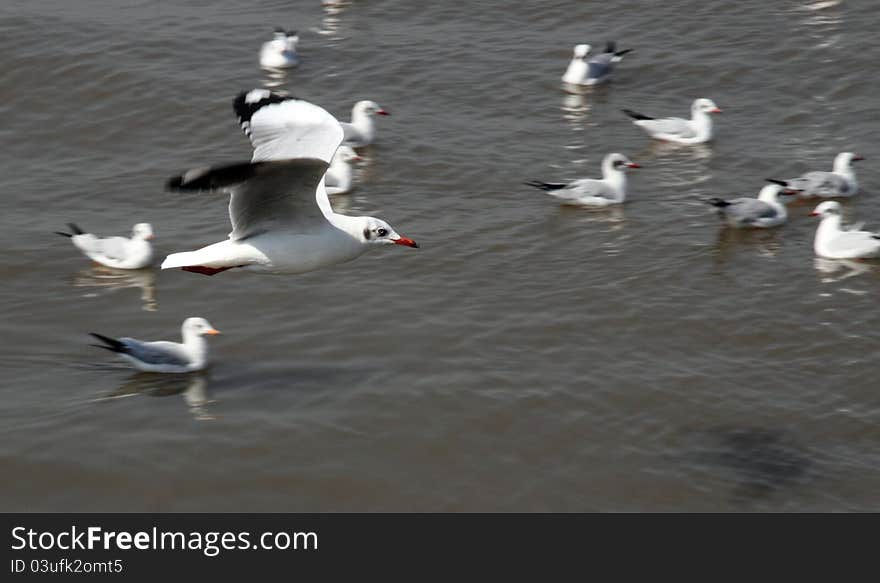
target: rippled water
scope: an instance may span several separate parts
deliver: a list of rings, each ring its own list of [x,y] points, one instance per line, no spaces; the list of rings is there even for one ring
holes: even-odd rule
[[[771,232],[723,231],[700,198],[757,193],[764,178],[829,167],[838,150],[856,150],[869,159],[857,169],[864,193],[845,203],[847,216],[880,227],[876,81],[878,10],[870,1],[699,2],[445,2],[361,1],[327,12],[316,1],[28,0],[0,4],[0,173],[6,202],[0,232],[3,317],[0,458],[2,510],[146,511],[525,510],[877,510],[880,502],[880,397],[877,385],[880,265],[815,261],[811,204],[795,205],[789,225]],[[123,274],[93,268],[54,232],[70,220],[101,233],[126,233],[137,220],[154,223],[160,255],[219,240],[229,231],[221,198],[164,193],[165,178],[192,165],[248,159],[251,149],[231,115],[231,100],[238,91],[263,84],[277,85],[346,119],[354,100],[373,99],[388,109],[355,193],[334,202],[344,212],[382,216],[423,248],[380,250],[353,262],[303,276],[267,277],[231,272],[209,278],[179,271]],[[88,331],[171,339],[188,315],[202,315],[226,333],[212,342],[217,363],[207,375],[176,378],[135,374],[110,355],[89,346]],[[564,208],[521,182],[593,176],[607,151],[622,151],[644,166],[631,179],[631,200],[624,208],[603,212]],[[653,144],[618,111],[622,106],[660,115],[686,115],[693,97],[710,97],[724,109],[713,145],[675,149]],[[583,96],[565,96],[557,83],[575,42],[600,46],[608,38],[632,48],[613,84]],[[285,78],[268,78],[257,68],[258,47],[276,25],[300,29],[302,65]]]

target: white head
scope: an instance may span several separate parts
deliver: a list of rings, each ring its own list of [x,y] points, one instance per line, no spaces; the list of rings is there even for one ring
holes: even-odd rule
[[[591,46],[588,44],[579,44],[574,46],[574,58],[585,58],[590,50]]]
[[[362,231],[363,242],[370,244],[395,244],[418,248],[418,244],[411,239],[405,237],[401,237],[389,224],[382,220],[372,217],[361,217],[363,222]]]
[[[850,171],[852,162],[864,160],[862,156],[852,152],[842,152],[837,155],[834,160],[833,171],[837,173],[841,173]]]
[[[151,224],[147,223],[139,223],[133,226],[132,233],[132,238],[135,239],[148,240],[152,240],[154,236],[153,230]]]
[[[760,190],[757,198],[762,201],[767,202],[773,202],[777,201],[778,196],[781,192],[783,188],[780,184],[767,184]]]
[[[357,154],[354,149],[346,145],[340,145],[334,156],[333,161],[341,161],[345,163],[350,163],[356,161],[362,160],[362,157]]]
[[[199,317],[189,317],[183,322],[182,331],[184,337],[191,336],[196,336],[217,335],[221,333],[213,327],[206,319]]]
[[[810,216],[818,216],[823,219],[834,216],[840,217],[842,213],[842,206],[836,201],[826,201],[819,204],[810,214]]]
[[[622,154],[618,153],[613,153],[606,155],[603,161],[603,168],[622,172],[632,168],[640,168],[639,164],[632,162],[629,158]]]
[[[375,102],[368,100],[363,100],[356,103],[353,108],[353,114],[362,113],[368,115],[391,115]]]
[[[294,31],[287,31],[285,38],[285,49],[292,52],[296,49],[299,39],[297,31],[293,30]]]
[[[287,36],[287,32],[282,28],[279,27],[274,29],[273,36],[273,40],[277,41],[281,41],[285,40]]]
[[[708,114],[711,113],[721,113],[722,111],[711,99],[705,98],[699,98],[694,101],[692,105],[692,113],[695,114],[699,112]]]

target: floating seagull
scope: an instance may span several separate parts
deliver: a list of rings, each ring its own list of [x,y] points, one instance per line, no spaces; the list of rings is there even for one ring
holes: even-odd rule
[[[386,116],[390,115],[387,111],[380,107],[375,101],[364,100],[356,103],[353,107],[352,111],[351,122],[340,122],[344,132],[344,144],[354,148],[364,147],[372,144],[375,137],[375,125],[372,115],[381,115]]]
[[[635,119],[634,124],[640,127],[655,139],[685,144],[700,144],[711,140],[713,135],[711,118],[709,114],[722,112],[711,99],[701,98],[694,101],[691,108],[691,119],[673,118],[656,119],[627,109],[622,110],[625,114]]]
[[[400,236],[387,222],[369,216],[348,216],[335,213],[330,206],[323,178],[329,163],[343,138],[343,130],[338,121],[325,110],[306,101],[260,89],[240,93],[232,106],[254,147],[252,162],[194,169],[169,180],[168,189],[184,191],[223,190],[230,192],[229,213],[233,229],[228,239],[195,251],[170,254],[161,265],[162,269],[179,267],[185,270],[210,275],[238,267],[257,272],[281,274],[303,273],[355,259],[372,246],[391,244],[418,247],[414,240]]]
[[[350,147],[342,144],[337,150],[324,177],[326,190],[328,195],[344,194],[350,191],[353,186],[353,171],[351,163],[363,159]]]
[[[205,318],[191,317],[184,321],[181,330],[183,343],[164,341],[146,342],[126,337],[116,339],[96,333],[89,334],[105,344],[94,346],[115,352],[135,366],[139,370],[148,372],[181,373],[203,370],[208,366],[208,346],[204,336],[220,334]]]
[[[777,184],[768,184],[761,189],[757,198],[737,198],[725,201],[719,198],[712,198],[705,202],[718,208],[718,215],[732,227],[746,227],[765,228],[777,226],[787,222],[787,211],[785,205],[779,201],[778,196],[782,194],[797,194],[796,190]]]
[[[260,54],[260,65],[265,68],[274,69],[279,69],[295,67],[299,64],[299,59],[296,53],[296,47],[299,41],[297,31],[286,31],[281,28],[276,28],[274,34],[273,40],[263,43]]]
[[[848,259],[871,258],[880,256],[880,233],[875,233],[853,229],[843,229],[841,223],[842,206],[836,201],[826,201],[821,203],[811,212],[809,216],[820,216],[821,220],[814,239],[814,250],[817,256],[832,259]]]
[[[70,238],[74,245],[89,258],[98,263],[110,267],[120,269],[140,269],[149,265],[153,257],[153,250],[150,242],[154,237],[152,228],[149,223],[139,223],[133,226],[131,238],[119,237],[100,238],[93,234],[86,233],[75,224],[67,223],[72,233],[59,231],[55,233]]]
[[[587,44],[579,44],[574,47],[574,54],[562,79],[563,82],[572,85],[584,85],[588,86],[605,82],[611,78],[615,64],[621,60],[624,55],[632,51],[632,49],[616,51],[616,45],[613,41],[609,41],[604,52],[594,56],[587,61],[586,57],[591,47]]]
[[[800,197],[818,197],[825,198],[854,196],[858,191],[858,184],[851,163],[865,159],[861,156],[851,152],[841,152],[835,158],[832,171],[814,171],[806,173],[796,178],[785,181],[773,179],[767,179],[768,181],[779,184],[785,182],[801,191]]]
[[[581,179],[566,183],[548,183],[537,181],[526,182],[525,184],[544,190],[549,194],[560,199],[563,204],[600,207],[623,203],[626,196],[626,180],[625,169],[630,168],[640,168],[640,165],[630,161],[624,154],[612,153],[605,156],[602,163],[603,179]]]

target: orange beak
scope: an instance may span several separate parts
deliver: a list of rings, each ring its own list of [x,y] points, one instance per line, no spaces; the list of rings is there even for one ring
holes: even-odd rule
[[[210,335],[220,335],[221,333],[220,331],[212,328],[206,331],[205,330],[205,334]]]
[[[406,246],[414,248],[419,248],[419,245],[413,240],[405,237],[401,237],[393,241],[395,244],[400,245]]]

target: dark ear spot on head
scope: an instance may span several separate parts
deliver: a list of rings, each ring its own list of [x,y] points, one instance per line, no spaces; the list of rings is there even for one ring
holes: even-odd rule
[[[365,238],[365,239],[369,240],[371,237],[371,232],[369,228],[364,228],[363,234]]]

